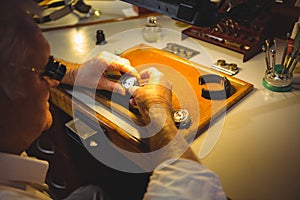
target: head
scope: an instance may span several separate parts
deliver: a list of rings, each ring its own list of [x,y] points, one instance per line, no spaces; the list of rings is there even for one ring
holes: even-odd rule
[[[1,39],[0,46],[0,112],[1,117],[0,124],[0,151],[5,152],[18,154],[27,149],[30,144],[40,135],[42,131],[50,127],[52,121],[52,117],[49,108],[49,89],[58,85],[58,81],[51,80],[40,75],[39,71],[44,71],[50,55],[50,47],[39,28],[32,19],[31,14],[39,14],[39,7],[31,0],[5,0],[0,9],[0,35]],[[38,70],[32,71],[33,67]]]

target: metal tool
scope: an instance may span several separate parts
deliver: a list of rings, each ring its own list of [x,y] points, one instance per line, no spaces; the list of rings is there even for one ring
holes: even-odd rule
[[[271,55],[272,59],[271,66],[272,73],[275,74],[275,70],[276,60],[276,50],[272,49],[271,51]]]
[[[288,40],[290,36],[290,33],[287,33],[287,37],[285,46],[284,51],[282,57],[281,63],[283,66],[284,63],[287,51],[287,48],[289,40]]]
[[[297,65],[297,64],[300,60],[300,54],[298,53],[297,57],[294,59],[292,65],[291,63],[291,67],[288,68],[288,72],[291,73],[293,73],[294,70]]]
[[[300,47],[299,43],[297,47],[292,53],[285,50],[284,51],[283,56],[281,62],[281,64],[276,64],[276,41],[274,41],[275,47],[275,49],[269,50],[268,46],[268,42],[266,39],[266,50],[263,45],[262,49],[265,50],[266,56],[265,56],[267,68],[265,75],[262,82],[264,87],[270,90],[277,92],[286,92],[291,90],[292,88],[293,72],[296,66],[300,59],[300,51],[299,53]],[[268,57],[269,55],[269,51],[271,52],[271,64]]]
[[[266,46],[264,44],[262,47],[262,51],[264,52],[265,56],[265,60],[267,68],[267,70],[271,70],[270,64],[268,59],[267,50]]]

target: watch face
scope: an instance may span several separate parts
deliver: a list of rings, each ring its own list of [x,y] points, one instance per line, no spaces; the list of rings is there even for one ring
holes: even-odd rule
[[[187,110],[182,109],[180,110],[175,110],[173,113],[173,118],[175,122],[184,122],[188,120],[189,118],[189,114]]]
[[[188,128],[190,126],[191,122],[189,115],[189,112],[185,109],[177,109],[179,110],[174,110],[173,113],[173,119],[177,128]]]
[[[128,89],[133,86],[137,86],[139,85],[138,82],[137,78],[132,76],[131,76],[126,75],[122,77],[121,85],[126,89]]]

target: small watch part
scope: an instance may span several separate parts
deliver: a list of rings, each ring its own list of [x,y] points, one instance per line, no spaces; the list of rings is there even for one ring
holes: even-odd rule
[[[233,63],[226,63],[226,61],[222,59],[219,59],[212,67],[212,68],[227,74],[229,75],[233,75],[237,74],[239,70],[237,64]]]
[[[121,80],[121,84],[126,90],[133,86],[139,86],[139,83],[137,78],[133,76],[125,75],[123,76],[122,76]]]
[[[184,58],[189,59],[199,54],[201,53],[198,51],[196,51],[190,48],[188,48],[184,46],[180,45],[176,43],[167,43],[166,48],[165,46],[162,50],[169,52]]]
[[[191,122],[190,118],[189,113],[186,109],[178,109],[173,111],[173,119],[177,128],[188,128]]]

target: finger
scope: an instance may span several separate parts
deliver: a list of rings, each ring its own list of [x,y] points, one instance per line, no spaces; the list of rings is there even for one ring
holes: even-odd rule
[[[105,78],[102,78],[98,85],[98,89],[101,89],[106,90],[112,92],[118,93],[122,95],[125,95],[126,93],[126,91],[119,83],[111,81]]]
[[[148,83],[154,83],[159,84],[164,77],[165,79],[165,75],[157,69],[153,67],[151,67],[147,69],[142,71],[141,74],[142,79],[149,79]]]
[[[158,76],[162,76],[163,75],[157,68],[153,67],[148,67],[150,68],[145,69],[140,72],[141,78],[144,79]]]
[[[131,98],[129,101],[130,104],[135,107],[137,106],[136,102],[134,98]]]
[[[111,53],[106,51],[102,51],[95,57],[100,63],[104,63],[106,64],[108,69],[110,70],[121,71],[125,73],[127,73],[138,78],[140,78],[140,76],[136,69],[132,67],[129,61],[129,60],[126,59]]]
[[[146,69],[142,71],[141,72],[141,76],[143,80],[148,79],[148,84],[157,84],[162,85],[171,89],[172,85],[172,84],[169,80],[168,81],[166,76],[156,68],[152,67]]]
[[[135,91],[140,87],[136,86],[133,86],[129,88],[128,89],[128,93],[129,91],[130,95],[133,95]]]
[[[133,68],[128,60],[124,58],[118,57],[113,60],[113,62],[107,67],[111,70],[117,70],[138,78],[139,79],[140,79],[140,75],[134,67]]]
[[[138,78],[139,79],[141,79],[140,75],[136,69],[131,66],[130,67],[126,73],[131,74],[129,75],[134,76]]]
[[[108,67],[118,56],[109,52],[105,51],[101,51],[98,55],[93,58],[97,59],[100,63],[104,63],[107,64]]]

